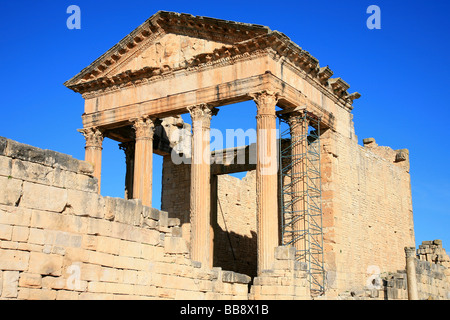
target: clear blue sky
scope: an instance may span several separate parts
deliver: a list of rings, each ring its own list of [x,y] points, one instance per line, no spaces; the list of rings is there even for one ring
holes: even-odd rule
[[[415,1],[383,0],[297,1],[143,1],[139,0],[117,1],[54,0],[18,1],[2,1],[0,22],[2,91],[0,135],[28,144],[69,154],[84,160],[84,138],[75,130],[82,127],[83,100],[81,96],[64,87],[63,83],[106,51],[153,14],[160,10],[181,12],[243,22],[261,24],[284,33],[319,60],[322,66],[329,65],[335,76],[341,77],[351,85],[350,92],[359,91],[363,97],[355,102],[354,119],[358,139],[374,137],[379,145],[389,146],[395,149],[408,148],[410,152],[414,220],[417,246],[422,240],[442,239],[445,247],[450,248],[450,168],[450,139],[447,122],[450,115],[448,76],[450,72],[450,18],[450,2],[441,0]],[[104,143],[102,195],[123,197],[124,156],[115,142],[106,139]],[[212,125],[219,128],[254,128],[255,107],[244,103],[224,108]],[[81,8],[81,30],[70,30],[66,28],[67,7],[73,4]],[[370,30],[366,27],[367,7],[374,4],[381,8],[381,30]],[[155,208],[160,205],[161,158],[155,155]],[[235,116],[238,109],[243,115],[237,120]]]

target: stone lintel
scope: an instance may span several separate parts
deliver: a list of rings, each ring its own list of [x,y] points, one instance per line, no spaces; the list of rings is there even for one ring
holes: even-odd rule
[[[202,103],[214,106],[224,106],[230,104],[247,101],[252,98],[247,93],[256,91],[267,90],[280,92],[278,106],[282,108],[294,108],[305,105],[315,114],[321,117],[322,124],[328,128],[334,128],[334,117],[331,113],[312,103],[299,91],[282,80],[278,78],[269,72],[265,74],[237,80],[225,83],[215,86],[206,87],[193,90],[135,104],[113,107],[110,109],[83,115],[82,118],[84,127],[96,126],[104,128],[111,128],[125,125],[129,125],[128,120],[139,116],[145,114],[160,118],[179,115],[187,112],[186,106],[195,105]]]

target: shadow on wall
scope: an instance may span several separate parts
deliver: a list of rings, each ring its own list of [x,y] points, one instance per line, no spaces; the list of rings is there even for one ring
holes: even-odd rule
[[[213,265],[216,267],[220,267],[224,270],[227,270],[245,274],[251,277],[257,277],[257,237],[256,232],[251,231],[251,237],[233,232],[228,232],[219,227],[218,226],[214,233],[214,250]]]

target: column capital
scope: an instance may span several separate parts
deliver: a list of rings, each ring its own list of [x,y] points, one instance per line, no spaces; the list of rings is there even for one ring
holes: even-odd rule
[[[133,129],[134,127],[135,131],[136,140],[147,139],[153,139],[154,132],[155,128],[155,120],[154,120],[147,116],[146,116],[138,118],[132,119],[129,121],[133,123]]]
[[[91,127],[87,128],[79,129],[78,131],[85,137],[86,141],[86,148],[97,148],[102,149],[102,145],[104,137],[103,135],[103,131],[96,127]]]
[[[413,258],[411,257],[415,258],[416,256],[416,248],[414,247],[405,247],[404,250],[405,250],[406,258]]]
[[[285,119],[291,128],[296,128],[298,124],[302,123],[304,122],[309,123],[308,118],[304,115],[306,114],[306,110],[302,110],[298,111],[294,111],[284,114],[283,115],[283,119]]]
[[[210,123],[212,116],[218,115],[217,114],[219,110],[216,108],[212,106],[205,103],[201,103],[203,104],[194,105],[189,107],[186,107],[190,114],[192,120],[193,126],[194,127],[196,122],[200,122],[202,123],[202,127],[205,128],[209,129],[210,127]]]
[[[279,94],[280,93],[267,90],[264,90],[256,92],[252,93],[249,93],[249,95],[255,102],[257,106],[258,111],[258,116],[263,115],[275,115],[275,108],[279,98]]]

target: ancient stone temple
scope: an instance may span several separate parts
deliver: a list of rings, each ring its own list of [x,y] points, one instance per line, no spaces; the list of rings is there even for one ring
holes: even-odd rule
[[[439,241],[427,243],[415,254],[415,246],[408,150],[378,146],[374,138],[364,139],[364,146],[359,146],[352,119],[353,103],[361,94],[348,92],[350,86],[284,34],[265,26],[159,11],[64,85],[84,97],[83,128],[79,129],[86,140],[84,162],[47,150],[41,150],[6,139],[0,140],[1,186],[6,192],[0,198],[0,276],[4,288],[0,297],[26,299],[119,299],[123,298],[210,299],[426,299],[447,299],[449,290],[448,257]],[[220,109],[242,101],[254,101],[255,118],[249,119],[256,131],[256,144],[211,152],[210,143],[211,118],[220,116]],[[118,141],[126,159],[125,199],[103,197],[100,188],[103,141],[106,137]],[[153,153],[164,156],[161,210],[152,209]],[[241,180],[228,174],[247,171],[247,176]],[[193,124],[183,123],[182,114],[189,114]]]

